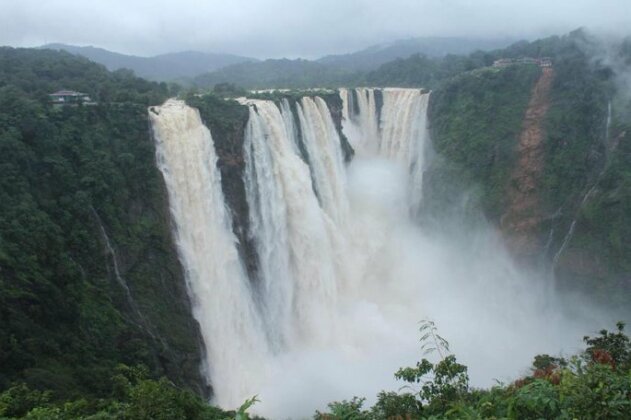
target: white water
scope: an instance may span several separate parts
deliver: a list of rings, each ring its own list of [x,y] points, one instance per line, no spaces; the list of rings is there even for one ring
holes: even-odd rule
[[[341,89],[341,96],[343,100],[343,116],[346,123],[344,127],[345,134],[358,155],[363,154],[374,154],[378,152],[379,148],[379,121],[377,113],[377,108],[374,89],[366,88],[356,88],[354,96],[351,91]],[[358,114],[354,114],[349,97],[355,98],[355,105],[358,110]]]
[[[330,112],[324,100],[318,97],[314,98],[304,97],[298,107],[298,112],[303,140],[308,156],[316,191],[325,212],[338,225],[343,225],[346,221],[348,210],[348,201],[346,196],[344,166],[341,151],[340,140],[331,117]]]
[[[357,152],[350,167],[343,166],[340,140],[323,99],[304,98],[296,104],[297,120],[286,102],[279,107],[270,101],[247,100],[249,119],[245,134],[245,180],[251,231],[259,258],[258,280],[248,282],[239,263],[221,192],[210,133],[203,127],[196,112],[173,100],[158,109],[159,116],[151,115],[158,143],[158,159],[167,183],[180,252],[195,303],[195,313],[209,348],[208,361],[217,404],[230,409],[257,393],[262,401],[254,410],[271,418],[307,418],[331,401],[366,395],[370,403],[381,389],[397,390],[402,384],[394,381],[393,374],[399,367],[412,365],[421,358],[416,322],[428,318],[436,321],[441,334],[449,340],[458,359],[468,365],[474,385],[491,385],[494,378],[506,380],[522,374],[534,355],[545,352],[573,351],[581,336],[603,326],[586,306],[569,321],[543,280],[516,268],[493,230],[485,226],[472,228],[457,238],[424,232],[410,216],[422,198],[423,149],[428,141],[426,117],[428,95],[418,90],[387,89],[382,92],[383,107],[377,112],[374,89],[357,89],[359,115],[349,105],[350,92],[344,90],[343,129]],[[299,143],[305,148],[309,163],[301,158]]]
[[[358,157],[380,157],[399,164],[408,171],[408,203],[413,213],[417,210],[422,198],[422,177],[424,166],[424,149],[429,137],[427,125],[427,107],[430,94],[417,89],[388,88],[381,90],[383,101],[380,113],[377,109],[377,102],[375,98],[375,88],[358,88],[356,92],[358,114],[354,114],[348,99],[351,95],[350,91],[343,89],[340,94],[344,102],[343,115],[345,119],[344,132],[355,149]]]
[[[267,359],[267,343],[263,336],[263,329],[252,298],[249,284],[235,246],[236,240],[232,232],[230,219],[224,203],[213,140],[209,131],[202,123],[198,111],[187,106],[182,101],[170,100],[161,106],[152,108],[149,112],[157,145],[157,162],[165,180],[169,195],[170,208],[175,227],[176,243],[192,300],[194,316],[199,323],[206,347],[208,375],[212,379],[214,396],[222,405],[234,407],[243,402],[242,397],[253,387],[257,387],[257,379],[261,377],[265,368],[262,362]]]
[[[328,218],[320,206],[313,190],[309,168],[296,153],[293,140],[279,109],[270,101],[254,101],[245,135],[247,200],[251,210],[252,233],[256,241],[261,267],[263,305],[266,309],[267,323],[276,346],[285,343],[320,343],[328,341],[329,331],[319,328],[317,324],[332,325],[330,309],[335,306],[336,292],[335,266],[331,252],[331,240],[327,233]]]

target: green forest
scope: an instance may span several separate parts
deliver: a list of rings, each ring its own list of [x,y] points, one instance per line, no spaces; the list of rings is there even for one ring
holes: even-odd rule
[[[537,189],[544,219],[539,228],[540,243],[548,242],[549,249],[559,249],[574,221],[573,233],[554,270],[563,288],[585,290],[593,297],[612,307],[626,308],[631,291],[628,281],[630,249],[624,239],[631,234],[631,191],[628,187],[629,167],[628,141],[623,140],[629,131],[631,98],[618,85],[619,79],[601,59],[594,59],[586,46],[593,42],[584,31],[577,31],[562,37],[552,37],[530,43],[519,43],[504,50],[492,53],[494,57],[553,57],[554,75],[550,95],[550,107],[545,116],[544,127],[545,132],[542,175]],[[437,156],[428,172],[429,213],[440,215],[443,208],[456,208],[453,204],[467,191],[470,212],[475,215],[478,208],[482,209],[485,217],[497,224],[507,205],[507,179],[516,159],[514,151],[531,90],[540,73],[536,66],[516,65],[499,69],[487,67],[465,72],[441,82],[432,93],[430,114],[433,147]],[[625,41],[617,52],[619,61],[631,63]],[[612,109],[611,125],[607,128],[608,104]]]
[[[109,395],[115,370],[122,364],[146,366],[150,377],[169,376],[173,382],[205,395],[209,392],[199,373],[200,343],[171,237],[165,191],[155,164],[154,147],[148,128],[147,105],[161,102],[169,95],[165,86],[147,82],[126,72],[108,73],[103,67],[64,53],[4,48],[0,52],[0,271],[0,388],[5,389],[17,382],[31,388],[51,391],[55,400]],[[62,88],[73,88],[88,93],[98,104],[55,107],[49,103],[48,94]]]

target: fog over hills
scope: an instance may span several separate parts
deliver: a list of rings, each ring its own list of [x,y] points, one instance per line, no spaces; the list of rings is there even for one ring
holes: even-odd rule
[[[432,57],[440,57],[450,54],[467,54],[477,50],[491,50],[505,47],[517,40],[513,38],[507,38],[471,39],[451,37],[420,37],[398,40],[390,43],[375,45],[362,50],[347,54],[328,55],[316,60],[320,63],[332,65],[349,70],[372,70],[387,62],[400,58],[406,58],[414,54],[422,54]]]
[[[83,47],[56,43],[45,45],[39,48],[62,50],[85,57],[93,61],[104,65],[110,70],[125,68],[133,70],[137,75],[151,80],[166,81],[193,77],[202,73],[209,72],[233,64],[256,61],[256,59],[229,54],[210,53],[195,51],[187,51],[163,54],[150,57],[127,55],[91,46]]]
[[[261,61],[254,58],[228,54],[209,53],[197,51],[188,51],[169,53],[148,57],[123,54],[91,46],[82,47],[58,43],[47,44],[39,48],[62,50],[85,57],[93,61],[104,65],[110,70],[125,68],[131,69],[139,76],[158,81],[168,81],[197,78],[195,84],[207,86],[223,82],[237,83],[247,87],[265,85],[280,72],[292,79],[290,85],[295,85],[294,80],[299,74],[303,74],[302,80],[308,84],[315,74],[325,75],[318,79],[337,82],[345,80],[350,73],[369,71],[398,58],[407,58],[414,54],[422,54],[431,57],[440,57],[450,54],[467,54],[476,50],[489,50],[504,47],[516,40],[507,38],[470,39],[451,37],[420,37],[400,40],[372,46],[348,54],[328,55],[315,60],[295,59],[273,59]]]
[[[196,85],[203,88],[211,87],[218,83],[231,83],[247,88],[288,87],[288,88],[320,86],[335,86],[367,82],[363,76],[396,59],[407,59],[416,54],[439,60],[447,55],[464,55],[477,50],[492,50],[507,46],[512,42],[509,38],[485,39],[473,39],[438,37],[423,37],[401,40],[372,46],[349,54],[327,55],[316,60],[294,59],[273,59],[257,62],[246,62],[233,65],[200,75],[193,80]]]

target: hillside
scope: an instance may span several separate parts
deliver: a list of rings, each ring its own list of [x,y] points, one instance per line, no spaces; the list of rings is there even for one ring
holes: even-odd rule
[[[431,110],[433,145],[439,156],[429,174],[428,194],[437,209],[445,203],[453,203],[457,212],[465,195],[470,209],[478,203],[488,218],[499,226],[503,215],[509,232],[529,219],[528,236],[529,260],[540,258],[552,266],[562,287],[581,287],[595,297],[625,308],[631,288],[631,272],[626,262],[631,254],[622,238],[630,222],[628,188],[623,187],[628,174],[622,168],[626,159],[625,144],[628,96],[616,89],[616,77],[604,62],[595,61],[587,52],[594,40],[581,30],[563,37],[553,37],[531,43],[520,43],[492,53],[491,57],[551,56],[554,62],[554,72],[548,97],[541,105],[541,142],[537,152],[531,153],[527,169],[519,176],[520,149],[519,134],[528,129],[526,110],[539,69],[534,66],[511,66],[501,69],[486,68],[463,73],[440,84],[433,94]],[[523,189],[521,175],[533,178],[530,187],[520,193],[514,189],[517,184]],[[608,101],[613,104],[613,122],[608,130]]]
[[[104,67],[67,53],[43,50],[0,48],[0,294],[0,389],[19,381],[32,388],[52,390],[54,399],[73,398],[77,395],[103,397],[110,395],[113,381],[122,364],[130,366],[144,365],[150,377],[168,376],[172,382],[201,394],[209,392],[199,372],[200,342],[171,235],[164,183],[155,165],[153,140],[148,129],[147,105],[161,102],[169,95],[165,86],[131,76],[126,72],[109,73]],[[97,105],[54,107],[46,94],[63,88],[81,90],[97,101]]]
[[[336,56],[327,56],[315,61],[299,59],[266,60],[262,62],[243,63],[230,66],[196,77],[195,84],[201,88],[212,88],[215,84],[228,83],[248,89],[333,87],[358,86],[388,86],[433,88],[443,81],[460,73],[492,64],[493,60],[498,57],[503,57],[504,50],[474,52],[468,55],[458,55],[451,52],[472,50],[474,46],[496,47],[507,42],[498,40],[465,42],[459,39],[445,38],[424,38],[397,42],[391,45],[372,47],[352,54]]]
[[[357,77],[355,73],[307,60],[299,59],[294,60],[284,59],[271,59],[260,62],[235,64],[213,72],[198,76],[193,80],[199,88],[212,88],[215,84],[230,83],[248,89],[261,89],[273,87],[282,88],[305,88],[339,86],[346,85],[355,81]]]
[[[433,58],[440,58],[447,55],[466,55],[478,50],[491,50],[505,47],[512,41],[508,39],[480,39],[433,37],[422,37],[395,41],[387,44],[372,46],[362,50],[346,54],[328,55],[317,60],[320,63],[351,71],[367,71],[374,70],[386,63],[399,59],[404,59],[416,54],[423,55]]]
[[[116,70],[124,68],[132,70],[139,76],[150,80],[161,81],[171,81],[192,78],[200,74],[238,63],[256,61],[255,59],[229,54],[206,53],[195,51],[188,51],[164,54],[150,57],[145,57],[122,54],[91,46],[81,47],[63,44],[48,44],[39,48],[44,49],[61,50],[87,58],[97,63],[102,64],[109,70]]]

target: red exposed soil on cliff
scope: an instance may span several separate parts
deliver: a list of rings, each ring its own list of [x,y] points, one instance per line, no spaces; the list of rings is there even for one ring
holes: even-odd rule
[[[541,76],[534,86],[525,116],[516,152],[517,156],[516,164],[512,172],[508,189],[508,204],[501,221],[501,226],[511,250],[518,256],[527,256],[536,254],[540,247],[537,230],[542,218],[538,187],[543,169],[544,155],[544,147],[543,142],[545,135],[543,127],[544,119],[550,105],[549,94],[554,74],[552,68],[543,68]]]

